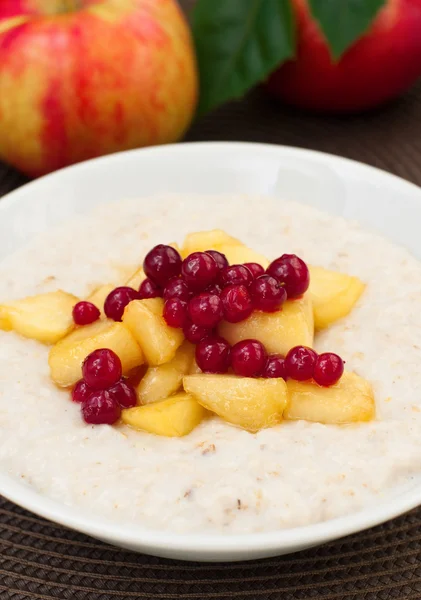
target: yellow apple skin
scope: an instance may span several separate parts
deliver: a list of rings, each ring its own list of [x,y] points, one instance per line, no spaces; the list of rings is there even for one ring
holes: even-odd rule
[[[176,0],[9,0],[0,4],[0,157],[30,176],[39,176],[79,161],[122,150],[177,141],[187,129],[195,110],[197,97],[197,68],[189,29]]]

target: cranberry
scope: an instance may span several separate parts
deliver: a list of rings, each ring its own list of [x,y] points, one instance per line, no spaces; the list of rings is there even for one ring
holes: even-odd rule
[[[84,403],[90,396],[94,390],[86,384],[87,383],[82,379],[77,382],[72,390],[72,401],[79,403]]]
[[[104,306],[104,311],[107,317],[116,321],[121,321],[122,319],[125,308],[131,301],[139,299],[139,292],[130,287],[124,286],[116,288],[110,292],[105,301]]]
[[[206,253],[207,254],[211,255],[214,259],[219,269],[221,270],[229,265],[229,263],[225,255],[215,250],[207,250]]]
[[[176,298],[171,298],[165,301],[163,312],[164,318],[168,326],[175,328],[182,328],[186,320],[187,314],[187,303],[179,298],[175,297]]]
[[[257,263],[252,262],[248,263],[244,263],[244,266],[248,268],[252,274],[254,278],[256,278],[264,274],[265,273],[265,269],[259,264]]]
[[[97,349],[87,356],[84,361],[82,367],[83,378],[88,385],[95,390],[103,390],[113,385],[121,378],[122,370],[121,360],[116,353],[109,349]]]
[[[201,291],[214,282],[218,274],[219,270],[218,266],[214,258],[209,254],[202,252],[194,252],[184,259],[182,266],[182,274],[190,289],[196,291]]]
[[[82,406],[82,414],[86,423],[91,424],[106,424],[113,425],[120,417],[121,413],[121,409],[117,401],[105,390],[97,390],[92,394]]]
[[[285,359],[285,367],[287,376],[295,380],[304,381],[312,378],[315,364],[317,359],[317,354],[313,349],[303,346],[296,346],[289,351]]]
[[[285,363],[285,359],[281,355],[273,354],[268,357],[265,367],[262,372],[261,376],[265,378],[282,378],[286,381],[287,377]]]
[[[197,364],[202,371],[206,373],[226,373],[230,365],[230,359],[231,349],[229,343],[223,338],[219,336],[213,336],[204,339],[197,344],[195,354]]]
[[[319,385],[327,387],[336,384],[342,376],[344,371],[344,361],[336,353],[327,352],[319,355],[316,361],[313,374],[314,379]]]
[[[75,324],[83,326],[92,323],[100,318],[100,311],[93,303],[86,301],[81,301],[76,304],[73,309],[72,313]]]
[[[214,283],[207,287],[205,291],[210,293],[215,294],[219,296],[221,292],[221,288],[218,284]]]
[[[188,311],[190,319],[194,324],[208,328],[213,328],[223,319],[223,307],[221,298],[217,295],[208,292],[204,292],[192,298],[188,306]]]
[[[251,298],[247,288],[243,285],[229,285],[222,290],[220,298],[221,296],[225,320],[232,323],[240,322],[250,316],[253,310],[253,306]]]
[[[161,244],[154,247],[146,256],[144,260],[143,267],[145,274],[157,284],[164,287],[170,278],[180,275],[182,260],[180,255],[175,249],[170,246]]]
[[[253,276],[250,270],[246,266],[242,265],[233,265],[227,267],[221,271],[219,279],[219,283],[224,287],[228,285],[244,285],[248,287],[253,281]]]
[[[146,299],[158,297],[162,297],[162,293],[160,288],[151,278],[146,278],[141,282],[139,289],[139,293],[138,297],[141,299]]]
[[[184,335],[187,340],[192,343],[196,344],[202,340],[207,337],[212,333],[211,329],[197,325],[188,319],[183,328]]]
[[[272,262],[267,269],[267,273],[279,281],[284,287],[287,294],[288,298],[295,298],[305,293],[309,286],[310,280],[309,270],[305,262],[297,256],[293,254],[284,254],[279,258]]]
[[[265,365],[267,358],[267,354],[263,344],[257,340],[248,339],[239,342],[232,347],[231,356],[232,367],[235,374],[245,377],[255,377],[260,375]]]
[[[134,387],[127,382],[123,378],[114,385],[107,390],[111,397],[123,408],[131,408],[137,404],[137,396]]]
[[[253,302],[254,308],[266,312],[273,312],[279,310],[283,303],[285,302],[287,295],[284,289],[275,278],[269,275],[262,275],[253,281],[249,289]]]
[[[175,277],[170,280],[165,287],[164,291],[163,296],[165,300],[176,297],[184,301],[189,301],[191,295],[187,284],[184,280],[179,277]]]

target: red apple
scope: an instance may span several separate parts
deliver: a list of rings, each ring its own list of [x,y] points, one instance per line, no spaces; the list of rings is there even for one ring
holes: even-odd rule
[[[380,11],[368,32],[362,37],[336,62],[332,58],[321,30],[310,14],[306,0],[294,0],[298,32],[297,58],[284,64],[270,76],[267,86],[272,94],[296,106],[317,111],[344,112],[358,111],[370,108],[394,98],[410,87],[421,74],[421,0],[389,0],[385,7]]]
[[[195,58],[188,26],[175,0],[0,0],[0,157],[32,177],[38,176],[79,161],[124,149],[177,141],[187,129],[195,110],[197,97],[197,78]]]

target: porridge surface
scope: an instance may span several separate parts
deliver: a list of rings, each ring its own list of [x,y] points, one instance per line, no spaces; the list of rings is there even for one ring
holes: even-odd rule
[[[120,282],[142,262],[142,257],[155,243],[181,242],[187,232],[220,227],[271,259],[285,252],[295,252],[310,263],[354,274],[366,282],[368,287],[351,315],[316,337],[316,349],[336,351],[347,361],[346,367],[371,381],[376,395],[377,420],[368,424],[337,427],[303,422],[285,423],[253,435],[216,419],[204,423],[184,439],[162,438],[121,428],[85,425],[81,419],[79,406],[70,402],[68,392],[59,390],[49,381],[46,346],[0,330],[0,470],[29,483],[47,496],[112,519],[157,529],[185,532],[256,532],[298,526],[339,516],[378,502],[400,485],[408,484],[421,470],[420,438],[421,434],[421,264],[404,249],[343,219],[330,216],[303,205],[260,197],[166,197],[142,202],[130,200],[103,207],[87,218],[81,217],[35,241],[0,265],[0,301],[4,301],[60,288],[83,297],[101,283]]]

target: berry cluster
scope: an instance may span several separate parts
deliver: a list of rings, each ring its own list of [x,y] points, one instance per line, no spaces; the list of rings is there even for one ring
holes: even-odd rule
[[[72,391],[72,397],[73,401],[80,403],[83,417],[87,424],[113,424],[120,418],[121,408],[129,408],[136,405],[136,390],[122,376],[122,365],[119,357],[110,349],[98,349],[87,356],[82,366],[82,373],[83,377],[75,386]]]

